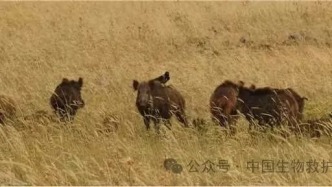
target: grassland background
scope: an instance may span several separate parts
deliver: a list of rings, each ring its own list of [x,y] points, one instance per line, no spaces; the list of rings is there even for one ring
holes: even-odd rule
[[[332,184],[332,170],[325,174],[260,173],[252,173],[245,168],[247,161],[268,159],[275,160],[331,160],[331,139],[290,138],[285,140],[277,136],[261,135],[251,136],[247,133],[248,123],[242,118],[238,124],[239,131],[235,137],[226,137],[219,127],[209,122],[208,100],[215,87],[226,79],[235,81],[243,80],[248,84],[254,83],[258,86],[291,87],[309,99],[305,108],[306,119],[324,116],[332,110],[332,2],[139,2],[0,2],[0,77],[1,93],[13,97],[18,104],[18,119],[0,128],[0,184],[69,185],[327,185]],[[144,80],[160,75],[167,70],[171,75],[170,83],[180,90],[187,102],[187,113],[190,119],[200,117],[208,120],[208,131],[201,136],[195,129],[184,129],[173,119],[173,131],[164,130],[160,136],[152,130],[147,133],[134,105],[136,96],[131,86],[133,79]],[[38,110],[51,111],[48,100],[52,92],[63,77],[78,79],[79,75],[85,79],[82,94],[87,106],[79,111],[74,123],[66,126],[56,123],[37,120],[22,120],[24,116],[33,114]],[[184,166],[194,159],[200,162],[208,160],[227,159],[232,167],[228,173],[190,173],[187,166],[179,176],[165,171],[162,165],[165,157],[174,157]],[[97,131],[103,128],[103,119],[111,116],[119,126],[118,131],[106,134]]]

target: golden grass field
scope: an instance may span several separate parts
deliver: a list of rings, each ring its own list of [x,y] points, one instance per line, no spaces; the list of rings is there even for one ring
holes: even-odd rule
[[[237,124],[239,130],[235,136],[229,137],[217,126],[211,122],[209,111],[209,97],[217,86],[227,79],[237,82],[242,79],[247,85],[268,86],[280,88],[292,87],[302,95],[308,97],[304,114],[306,119],[324,117],[332,111],[332,2],[2,2],[0,6],[0,76],[1,94],[9,96],[15,100],[18,108],[17,118],[0,127],[0,184],[5,185],[328,185],[332,184],[332,166],[327,173],[310,173],[306,171],[300,173],[286,172],[263,173],[261,169],[254,173],[246,168],[248,161],[277,160],[289,161],[298,160],[305,162],[314,159],[321,165],[321,161],[332,161],[331,137],[324,137],[317,139],[289,137],[285,139],[278,135],[263,133],[252,136],[247,131],[249,123],[242,118]],[[206,133],[193,128],[185,129],[173,118],[172,132],[163,127],[161,134],[157,134],[152,127],[148,133],[135,106],[136,93],[132,89],[132,79],[143,81],[160,75],[169,70],[171,77],[170,83],[183,94],[187,103],[187,113],[190,121],[198,117],[207,120]],[[64,77],[76,79],[83,76],[84,83],[82,93],[86,106],[78,112],[74,122],[66,125],[34,115],[40,109],[52,114],[49,102],[51,94]],[[195,160],[201,164],[208,160],[215,162],[221,159],[227,160],[231,166],[228,172],[201,172],[190,172],[189,162]],[[164,170],[163,164],[164,158],[174,157],[183,168],[181,175]],[[111,125],[118,124],[118,131],[105,131],[104,119],[109,119]]]

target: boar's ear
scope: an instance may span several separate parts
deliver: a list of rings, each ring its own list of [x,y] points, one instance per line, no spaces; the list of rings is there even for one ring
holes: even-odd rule
[[[137,80],[133,80],[133,88],[136,92],[137,91],[139,83]]]
[[[78,82],[79,86],[82,87],[83,85],[83,78],[79,77]]]
[[[70,81],[66,78],[63,78],[62,83],[68,83]]]
[[[303,100],[308,100],[308,98],[306,97],[302,97]]]
[[[245,86],[244,85],[244,82],[243,81],[239,81],[238,85],[241,87]]]
[[[250,89],[256,89],[256,87],[253,83],[250,87]]]

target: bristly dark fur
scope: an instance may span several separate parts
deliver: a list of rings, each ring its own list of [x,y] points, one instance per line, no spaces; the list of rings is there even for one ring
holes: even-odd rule
[[[273,92],[285,91],[289,92],[293,96],[297,103],[299,110],[297,115],[297,119],[300,120],[302,120],[303,116],[303,112],[305,103],[305,100],[308,100],[308,98],[300,96],[296,91],[291,88],[282,89],[278,89],[269,87],[257,88],[256,87],[253,83],[249,88],[253,92],[255,92],[252,94],[263,94],[261,95],[269,94],[273,94]]]
[[[285,90],[281,89],[275,89],[268,87],[260,88],[256,89],[252,85],[250,88],[242,87],[239,88],[239,98],[241,101],[237,108],[245,115],[247,119],[250,123],[250,129],[254,119],[258,121],[259,125],[263,125],[268,124],[271,126],[280,125],[283,121],[287,121],[290,124],[294,124],[297,119],[299,108],[297,102],[294,97],[291,93]]]

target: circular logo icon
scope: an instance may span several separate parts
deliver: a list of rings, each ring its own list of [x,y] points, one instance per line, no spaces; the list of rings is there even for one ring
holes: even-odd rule
[[[168,158],[164,160],[164,167],[166,170],[170,170],[174,173],[178,174],[182,172],[183,170],[183,169],[182,165],[178,164],[176,160],[172,158]]]
[[[172,166],[178,162],[174,159],[172,158],[168,158],[164,160],[164,168],[167,170],[171,170]]]
[[[172,172],[178,174],[180,174],[181,173],[183,169],[182,165],[175,163],[177,164],[172,165]]]

